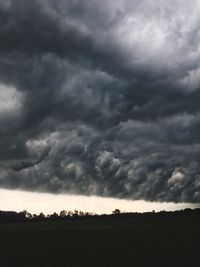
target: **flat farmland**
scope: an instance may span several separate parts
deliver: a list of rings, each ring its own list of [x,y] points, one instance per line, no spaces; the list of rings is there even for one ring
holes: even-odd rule
[[[150,218],[152,219],[99,218],[92,218],[88,219],[70,220],[62,222],[37,222],[10,224],[0,224],[0,249],[1,267],[18,267],[28,266],[32,267],[71,266],[97,266],[144,267],[153,267],[157,266],[162,267],[200,267],[200,220],[195,218],[191,219],[172,218],[168,219]]]

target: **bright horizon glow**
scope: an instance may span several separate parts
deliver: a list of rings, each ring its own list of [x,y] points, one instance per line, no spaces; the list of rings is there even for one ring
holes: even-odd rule
[[[18,211],[26,210],[32,213],[40,214],[38,213],[42,212],[45,214],[50,214],[54,212],[58,213],[62,210],[73,211],[76,209],[85,212],[93,212],[99,214],[107,214],[112,213],[113,210],[117,208],[122,211],[129,212],[145,212],[155,210],[156,212],[162,210],[171,211],[183,209],[188,208],[200,208],[200,204],[180,203],[168,203],[148,202],[141,200],[136,201],[128,200],[124,200],[111,198],[107,198],[92,196],[82,196],[68,195],[62,194],[56,195],[48,193],[40,193],[15,190],[0,189],[0,210],[9,211]]]

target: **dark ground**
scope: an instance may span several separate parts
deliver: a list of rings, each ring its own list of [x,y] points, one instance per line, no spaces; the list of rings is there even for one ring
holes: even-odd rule
[[[199,218],[178,218],[153,218],[149,219],[143,218],[137,219],[127,218],[93,218],[60,222],[32,222],[12,224],[0,224],[0,267],[18,267],[28,266],[32,267],[53,266],[76,266],[80,267],[85,266],[97,266],[144,267],[167,267],[200,267],[200,222]]]

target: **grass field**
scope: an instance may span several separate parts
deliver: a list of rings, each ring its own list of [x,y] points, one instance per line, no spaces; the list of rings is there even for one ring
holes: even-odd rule
[[[28,266],[32,267],[71,266],[96,266],[145,267],[155,266],[164,267],[200,267],[200,220],[191,219],[171,219],[167,220],[151,219],[93,219],[75,220],[64,222],[46,222],[34,223],[12,224],[4,224],[0,225],[0,247],[1,267],[18,267]]]

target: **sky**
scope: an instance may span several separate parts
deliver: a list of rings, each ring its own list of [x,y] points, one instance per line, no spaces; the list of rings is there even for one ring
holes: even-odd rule
[[[7,211],[15,211],[20,212],[25,210],[33,214],[40,214],[42,211],[45,215],[49,214],[53,214],[55,212],[59,214],[62,210],[70,211],[79,210],[77,211],[90,212],[96,214],[111,214],[115,209],[119,209],[122,212],[149,212],[153,211],[157,212],[165,210],[166,211],[170,211],[181,210],[189,208],[195,209],[196,208],[200,208],[200,204],[184,203],[171,203],[161,202],[163,203],[155,202],[149,202],[142,200],[138,200],[134,201],[130,200],[122,200],[114,198],[109,198],[93,196],[77,196],[66,194],[58,194],[58,195],[47,193],[30,192],[26,191],[14,190],[0,189],[0,210]]]
[[[67,195],[97,196],[104,198],[138,200],[162,203],[200,203],[200,44],[200,2],[196,0],[114,0],[58,0],[0,0],[0,188],[10,190],[5,192],[11,196],[17,190],[36,192],[51,193],[52,199],[60,194]]]

